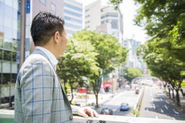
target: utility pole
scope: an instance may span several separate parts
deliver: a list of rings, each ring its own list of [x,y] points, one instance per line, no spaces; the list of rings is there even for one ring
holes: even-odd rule
[[[20,35],[20,54],[19,69],[20,69],[25,59],[25,30],[26,26],[25,28],[26,16],[26,0],[21,0],[21,20]]]

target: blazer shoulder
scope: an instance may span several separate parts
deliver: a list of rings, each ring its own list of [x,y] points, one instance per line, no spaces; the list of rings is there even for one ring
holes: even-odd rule
[[[41,64],[44,64],[48,66],[48,67],[51,66],[52,68],[51,64],[47,58],[39,54],[31,54],[25,61],[22,66],[20,70],[20,72],[26,69],[27,69],[31,68],[34,63],[34,65],[39,64],[37,65]]]

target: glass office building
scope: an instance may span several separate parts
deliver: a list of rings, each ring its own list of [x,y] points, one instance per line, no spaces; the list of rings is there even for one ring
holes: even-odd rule
[[[21,17],[20,12],[21,8],[21,4],[20,0],[0,0],[0,85],[4,84],[8,84],[8,82],[12,82],[15,83],[17,74],[19,69],[19,60],[20,42],[20,21]]]
[[[76,33],[76,32],[81,30],[83,25],[82,24],[83,18],[82,20],[83,15],[83,11],[82,7],[83,9],[83,4],[78,2],[74,0],[64,0],[64,15],[65,25],[64,25],[66,30],[67,36],[67,37],[71,37],[72,35],[72,34]]]

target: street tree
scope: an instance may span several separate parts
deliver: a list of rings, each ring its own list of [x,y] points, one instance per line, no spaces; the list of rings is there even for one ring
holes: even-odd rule
[[[105,34],[101,34],[94,31],[93,31],[81,30],[83,31],[78,31],[76,35],[75,33],[73,36],[73,39],[78,41],[89,42],[94,48],[94,52],[98,53],[99,54],[94,57],[96,57],[95,61],[99,64],[96,65],[103,71],[102,75],[100,70],[99,73],[100,74],[92,74],[94,75],[90,77],[90,84],[95,95],[96,99],[96,105],[98,108],[98,96],[102,82],[100,77],[107,74],[112,72],[113,71],[122,63],[126,61],[127,53],[128,52],[125,47],[121,46],[118,42],[117,38],[114,37],[112,33],[112,35]]]
[[[68,41],[64,54],[59,57],[59,62],[57,68],[57,72],[60,78],[66,81],[64,83],[65,92],[67,93],[66,87],[65,85],[66,83],[70,85],[70,86],[72,97],[70,103],[73,99],[73,90],[80,86],[82,87],[86,82],[87,81],[82,78],[85,77],[89,78],[93,75],[98,75],[100,70],[96,61],[96,57],[98,54],[94,52],[94,47],[88,42],[77,41],[72,38],[68,40]]]
[[[184,20],[185,15],[184,10],[185,2],[182,0],[172,0],[174,1],[168,0],[163,1],[159,0],[152,1],[150,0],[135,0],[136,3],[141,5],[134,20],[136,24],[137,25],[145,28],[150,39],[147,42],[144,46],[139,47],[138,51],[138,55],[141,55],[146,62],[147,66],[150,70],[152,74],[161,78],[171,84],[172,88],[176,90],[177,94],[176,98],[180,98],[178,96],[178,91],[181,87],[181,84],[183,76],[181,73],[185,70],[185,45],[184,36],[185,30],[184,26],[185,18]],[[179,99],[177,99],[178,101],[179,103]]]
[[[125,68],[124,71],[126,74],[123,75],[125,79],[127,79],[130,83],[134,78],[138,77],[141,77],[143,75],[143,71],[142,70],[138,68],[134,68],[128,67],[129,68]]]

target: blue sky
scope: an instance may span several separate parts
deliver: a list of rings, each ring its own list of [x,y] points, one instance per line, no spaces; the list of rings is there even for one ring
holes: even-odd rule
[[[123,3],[121,4],[120,5],[121,12],[123,13],[123,21],[124,25],[123,23],[124,33],[124,39],[129,38],[127,39],[133,38],[137,41],[139,41],[143,44],[146,40],[147,36],[144,31],[143,28],[139,27],[135,25],[134,24],[133,20],[136,14],[136,10],[140,7],[135,5],[134,6],[134,1],[132,0],[123,0]],[[95,1],[98,1],[96,0],[75,0],[81,3],[83,3],[84,6],[89,4]],[[104,5],[109,1],[107,0],[101,0],[103,6]]]

